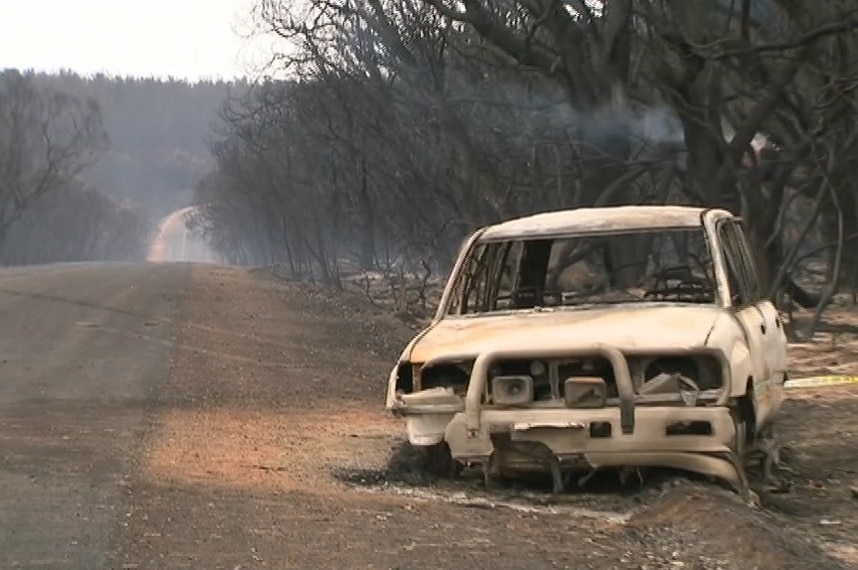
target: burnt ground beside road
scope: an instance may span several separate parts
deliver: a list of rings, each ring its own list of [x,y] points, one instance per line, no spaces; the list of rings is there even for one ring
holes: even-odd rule
[[[572,493],[552,510],[514,490],[506,491],[507,507],[470,482],[431,482],[414,476],[412,464],[390,466],[390,458],[400,459],[401,426],[382,410],[384,382],[391,363],[413,331],[388,315],[380,314],[358,295],[338,294],[300,285],[284,283],[239,269],[196,268],[192,295],[185,297],[180,309],[180,346],[206,348],[177,351],[163,400],[168,405],[153,419],[139,476],[130,488],[128,524],[117,547],[120,561],[144,566],[215,568],[256,567],[289,568],[446,568],[460,566],[488,568],[835,568],[854,555],[856,523],[848,482],[857,466],[849,440],[858,403],[849,389],[806,392],[788,407],[787,429],[790,493],[771,497],[769,509],[750,511],[731,493],[709,484],[668,479],[655,481],[636,494],[601,489]]]
[[[14,389],[3,390],[0,443],[0,566],[8,567],[113,568],[600,568],[770,569],[858,567],[858,501],[850,497],[850,486],[858,482],[855,442],[858,391],[847,387],[800,391],[788,402],[784,424],[788,472],[783,472],[785,493],[764,497],[766,507],[755,511],[718,486],[669,474],[646,480],[643,490],[627,491],[603,481],[550,505],[538,488],[509,488],[487,495],[474,481],[431,481],[401,449],[402,427],[382,409],[386,372],[413,330],[370,306],[360,295],[341,294],[283,282],[244,269],[207,266],[164,265],[117,269],[124,276],[55,276],[5,285],[0,273],[0,307],[5,313],[1,348],[10,352],[20,331],[46,340],[21,344],[12,367],[4,363],[3,374],[16,370]],[[47,387],[51,398],[16,398],[13,394],[29,385]],[[58,298],[84,301],[57,318]],[[47,359],[38,353],[51,346],[67,350]],[[79,385],[73,402],[61,391]],[[114,282],[110,291],[97,289],[101,282]],[[19,309],[23,291],[31,304]],[[122,376],[114,387],[103,379]],[[5,322],[19,323],[14,334]]]

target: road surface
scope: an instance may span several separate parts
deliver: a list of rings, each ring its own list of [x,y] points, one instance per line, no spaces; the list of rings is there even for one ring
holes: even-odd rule
[[[159,388],[166,379],[169,367],[172,324],[179,294],[188,286],[189,268],[180,266],[66,264],[27,269],[0,270],[0,518],[0,567],[106,568],[111,536],[124,516],[125,485],[135,468],[133,461]]]
[[[783,509],[756,511],[744,507],[734,495],[707,483],[660,479],[631,494],[611,487],[573,493],[554,505],[512,487],[490,496],[475,481],[449,482],[428,480],[412,457],[399,450],[403,428],[381,410],[386,370],[413,330],[373,308],[359,295],[338,294],[273,279],[262,272],[208,265],[170,264],[65,264],[0,270],[0,568],[196,568],[421,568],[732,569],[846,568],[857,562],[855,504],[849,497],[849,479],[858,468],[854,452],[855,392],[847,387],[791,402],[785,424],[797,471],[789,476],[793,490],[780,499]]]

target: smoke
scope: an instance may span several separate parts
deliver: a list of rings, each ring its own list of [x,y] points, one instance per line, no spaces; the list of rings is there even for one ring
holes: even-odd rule
[[[679,119],[673,110],[664,105],[647,107],[623,105],[610,105],[591,113],[583,113],[570,109],[568,121],[571,129],[584,135],[584,139],[595,143],[615,141],[629,141],[646,145],[684,145],[684,133]]]
[[[605,103],[595,109],[578,109],[570,101],[567,92],[554,81],[535,76],[516,76],[511,73],[493,77],[483,74],[478,82],[474,73],[464,69],[454,71],[449,69],[445,71],[452,78],[446,83],[449,91],[448,101],[472,128],[502,135],[511,140],[520,139],[565,141],[572,140],[589,143],[600,148],[621,142],[649,146],[684,146],[684,133],[680,120],[672,108],[666,104],[646,105],[630,102],[619,91],[606,94]]]

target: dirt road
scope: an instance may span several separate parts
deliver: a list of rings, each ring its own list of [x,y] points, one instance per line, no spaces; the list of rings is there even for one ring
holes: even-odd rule
[[[102,266],[85,263],[0,271],[0,567],[107,568],[111,537],[123,517],[122,508],[129,480],[155,396],[168,377],[173,340],[171,319],[178,305],[178,296],[189,287],[190,271],[187,267]]]
[[[670,474],[652,475],[640,489],[623,490],[607,478],[552,503],[538,486],[512,486],[488,496],[474,481],[431,481],[400,446],[402,429],[382,411],[383,382],[390,364],[412,331],[394,318],[379,313],[358,296],[336,295],[241,269],[179,265],[72,265],[0,272],[0,568],[527,568],[718,569],[858,568],[858,502],[849,492],[858,479],[855,439],[858,393],[847,388],[800,392],[789,402],[785,424],[787,471],[781,472],[783,493],[764,496],[764,508],[752,510],[715,485]]]

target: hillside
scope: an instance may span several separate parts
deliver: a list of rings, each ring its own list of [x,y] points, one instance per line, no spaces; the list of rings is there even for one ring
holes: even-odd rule
[[[85,77],[69,71],[54,75],[35,74],[37,85],[54,88],[77,97],[91,97],[97,102],[102,112],[104,128],[110,140],[109,149],[96,163],[82,174],[82,181],[101,190],[119,202],[138,207],[143,215],[151,221],[190,203],[194,186],[213,165],[208,143],[222,106],[228,97],[243,90],[247,86],[223,82],[200,82],[192,84],[178,79],[126,78],[101,75]]]

